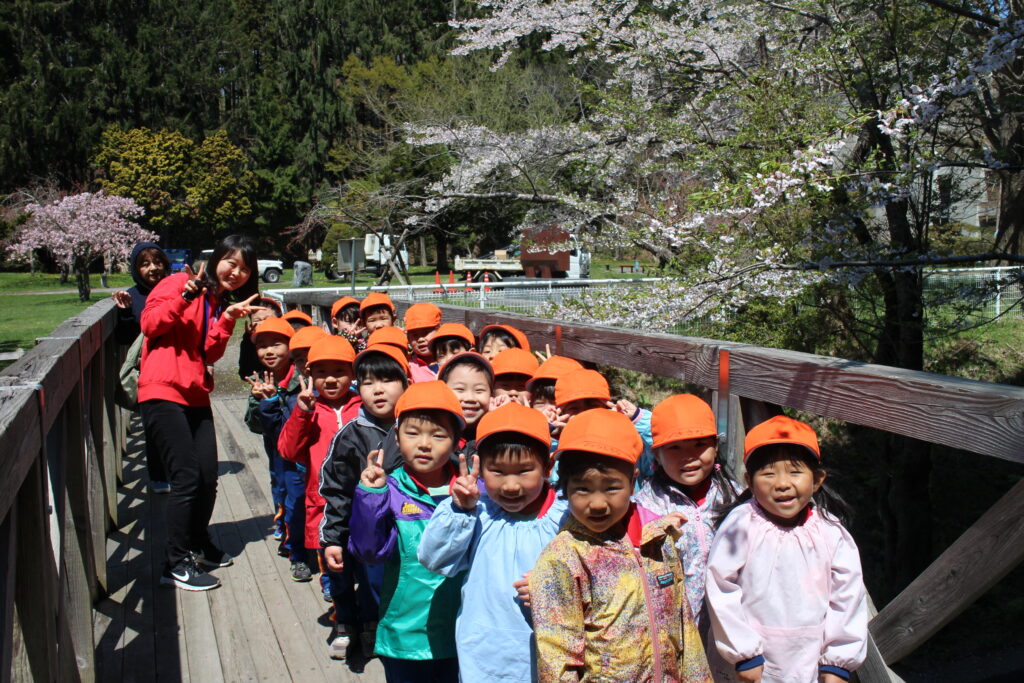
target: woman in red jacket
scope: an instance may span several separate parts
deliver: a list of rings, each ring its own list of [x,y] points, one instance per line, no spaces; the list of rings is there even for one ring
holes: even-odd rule
[[[229,566],[233,560],[211,542],[208,527],[216,499],[217,473],[217,448],[209,395],[213,388],[213,377],[208,368],[222,356],[237,320],[258,309],[251,305],[257,295],[257,258],[255,244],[247,237],[231,235],[218,244],[207,264],[194,276],[191,270],[166,277],[152,289],[140,319],[144,339],[137,395],[147,438],[154,439],[169,473],[172,487],[167,506],[167,562],[160,583],[190,590],[207,590],[219,586],[219,580],[205,573],[204,568]]]

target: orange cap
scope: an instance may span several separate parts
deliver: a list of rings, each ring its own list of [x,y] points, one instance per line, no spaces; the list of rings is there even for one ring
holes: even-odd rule
[[[469,328],[462,324],[458,323],[443,323],[438,328],[433,337],[432,342],[442,337],[455,337],[460,338],[468,342],[471,348],[475,347],[476,340]]]
[[[457,420],[460,426],[460,430],[465,428],[465,422],[459,400],[454,393],[443,381],[434,380],[411,384],[398,400],[395,407],[396,418],[400,418],[403,412],[417,410],[441,410],[451,413]]]
[[[261,334],[277,334],[282,335],[290,339],[295,333],[291,326],[282,318],[272,317],[264,320],[257,324],[253,330],[251,335],[252,339]]]
[[[309,349],[313,343],[329,335],[324,330],[319,327],[313,326],[307,326],[294,332],[289,344],[289,349],[293,351],[299,349]]]
[[[527,390],[531,392],[533,383],[538,380],[556,380],[563,375],[574,370],[583,369],[583,366],[577,361],[567,357],[554,355],[548,358],[544,363],[540,364],[538,368],[533,374],[533,376],[527,384]]]
[[[620,412],[604,408],[596,408],[580,413],[568,421],[561,434],[556,456],[568,451],[583,451],[620,459],[635,464],[643,452],[643,442],[631,420]]]
[[[332,304],[331,311],[331,318],[337,317],[338,313],[347,306],[354,304],[359,306],[359,301],[353,297],[347,296],[337,300]]]
[[[493,387],[494,375],[494,369],[490,362],[482,355],[474,351],[469,351],[456,354],[448,358],[443,365],[439,368],[438,377],[441,380],[445,380],[450,370],[456,362],[463,362],[468,361],[478,366],[488,375]]]
[[[285,320],[296,320],[304,322],[308,325],[312,325],[313,323],[311,316],[298,309],[290,310],[281,317]]]
[[[717,436],[717,428],[714,415],[709,405],[699,397],[692,394],[680,394],[671,396],[657,404],[653,409],[651,419],[652,447],[657,448],[675,441]]]
[[[611,401],[610,388],[605,378],[595,370],[579,369],[564,374],[556,380],[555,389],[555,400],[556,406],[562,406],[574,400],[591,398],[606,401]]]
[[[441,325],[442,313],[439,307],[432,303],[424,302],[414,304],[407,309],[404,317],[405,329],[409,330],[425,328],[433,328]]]
[[[317,362],[328,360],[352,363],[355,358],[355,352],[351,344],[343,337],[327,335],[314,342],[310,348],[307,359],[307,365],[312,365]]]
[[[525,334],[521,331],[509,325],[497,324],[487,325],[479,331],[478,339],[482,339],[487,331],[495,328],[500,329],[510,334],[517,342],[519,347],[527,351],[531,350],[529,342]]]
[[[810,450],[819,462],[821,457],[817,436],[813,428],[807,424],[783,415],[779,415],[757,425],[747,433],[744,444],[744,461],[745,463],[753,451],[760,447],[772,444],[792,444],[802,446]]]
[[[532,353],[520,348],[511,348],[499,352],[491,361],[495,377],[507,374],[525,375],[531,378],[540,365]]]
[[[395,311],[395,307],[389,296],[385,293],[379,292],[371,292],[360,302],[360,314],[370,307],[383,305],[388,307],[394,314]]]
[[[367,346],[378,344],[389,344],[408,352],[408,339],[406,333],[399,328],[392,326],[384,326],[371,333],[367,340]]]
[[[541,412],[518,403],[511,402],[485,414],[477,424],[476,443],[478,450],[483,442],[487,439],[501,433],[515,433],[532,438],[542,443],[546,450],[550,448],[551,442],[550,430],[547,420]]]
[[[380,353],[386,355],[394,360],[400,365],[407,376],[409,375],[409,363],[406,354],[401,350],[389,343],[377,343],[379,344],[370,345],[356,356],[353,364],[357,366],[363,358],[372,353]]]

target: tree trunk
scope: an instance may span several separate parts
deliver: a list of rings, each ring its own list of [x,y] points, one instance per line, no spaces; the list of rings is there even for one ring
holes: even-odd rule
[[[436,269],[440,272],[449,270],[450,266],[447,252],[448,248],[448,234],[442,229],[438,229],[434,231],[436,251]]]
[[[418,238],[420,261],[420,267],[428,267],[428,262],[426,248],[426,240],[424,235],[420,235]]]
[[[59,265],[59,283],[62,285],[66,285],[68,281],[69,277],[69,268],[65,265]]]
[[[80,299],[83,302],[90,300],[91,291],[89,275],[89,261],[80,257],[75,259],[75,266],[76,282]]]

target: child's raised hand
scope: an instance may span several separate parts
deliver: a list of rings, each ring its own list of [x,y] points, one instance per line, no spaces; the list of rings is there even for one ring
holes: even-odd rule
[[[266,372],[262,380],[255,371],[252,376],[246,378],[246,381],[249,382],[252,388],[251,392],[253,396],[263,399],[270,398],[276,395],[276,388],[273,383],[273,379]]]
[[[499,396],[492,396],[489,402],[489,406],[488,410],[492,411],[501,406],[512,401],[508,394],[504,394]]]
[[[623,414],[631,420],[637,411],[637,406],[631,402],[625,399],[621,399],[614,403],[608,401],[608,407],[611,409]]]
[[[122,290],[120,291],[116,291],[112,294],[112,298],[116,306],[123,309],[131,308],[131,295],[126,291]]]
[[[543,363],[550,359],[552,355],[549,344],[545,344],[545,351],[534,350],[534,354],[540,363]]]
[[[763,669],[763,665],[743,671],[735,671],[736,680],[746,683],[759,683],[762,679]]]
[[[562,431],[569,420],[569,416],[556,407],[548,406],[543,411],[550,425],[552,437],[557,437]]]
[[[338,572],[342,571],[344,567],[342,547],[338,546],[327,546],[324,550],[324,557],[329,570],[331,571]]]
[[[313,391],[313,381],[310,377],[309,379],[299,375],[300,391],[296,397],[296,403],[300,409],[307,411],[312,411],[315,406],[315,397]]]
[[[385,486],[387,479],[383,464],[384,452],[382,448],[369,453],[367,457],[367,465],[361,474],[360,478],[360,482],[368,488],[380,488]]]
[[[532,571],[524,573],[521,579],[513,583],[513,587],[516,589],[518,598],[522,605],[527,608],[531,608],[531,593],[529,585],[529,579]]]
[[[452,484],[452,497],[456,505],[460,508],[467,511],[475,509],[480,496],[477,480],[479,472],[479,456],[474,454],[472,462],[472,472],[468,469],[465,454],[459,453],[459,475]]]

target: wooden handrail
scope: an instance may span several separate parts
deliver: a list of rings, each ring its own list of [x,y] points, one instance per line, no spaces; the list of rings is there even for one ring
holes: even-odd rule
[[[0,479],[0,603],[4,611],[3,630],[0,634],[0,683],[12,680],[91,680],[95,678],[92,604],[107,593],[105,536],[116,522],[116,490],[124,447],[122,413],[113,401],[121,355],[112,335],[116,320],[113,302],[107,298],[65,322],[0,374],[0,442],[4,474]]]
[[[780,406],[1015,462],[1024,461],[1024,388],[977,381],[810,354],[713,340],[546,319],[439,303],[445,322],[461,322],[477,333],[485,324],[508,323],[525,332],[536,349],[550,343],[556,353],[605,365],[669,377],[717,390],[718,351],[728,349],[730,360],[730,396],[740,398],[745,412],[766,414],[763,407]],[[1024,534],[1018,520],[1024,512],[1024,483],[1019,483],[871,621],[871,659],[858,675],[860,681],[890,681],[892,673],[885,668],[909,654],[1024,559]],[[330,306],[337,297],[335,293],[291,291],[283,294],[286,305],[317,312],[322,320],[328,320]],[[399,316],[412,303],[395,299]],[[734,401],[730,401],[730,433],[734,428]],[[976,561],[983,552],[987,561]]]

